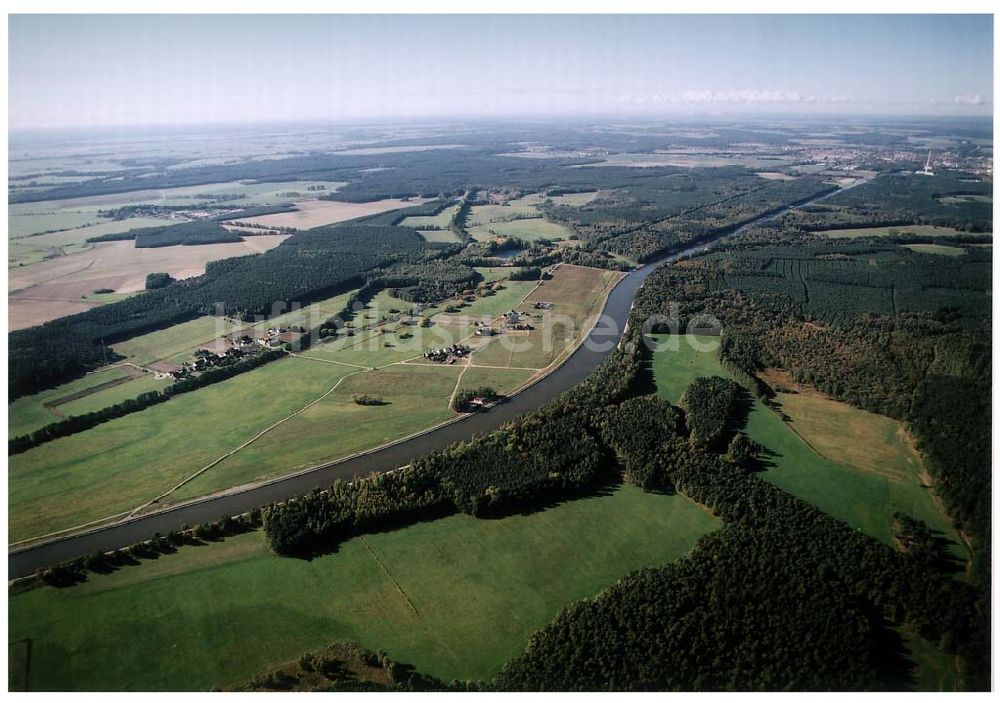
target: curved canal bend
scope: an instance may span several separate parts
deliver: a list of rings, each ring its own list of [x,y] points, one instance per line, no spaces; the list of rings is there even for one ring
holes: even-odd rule
[[[225,493],[194,500],[68,536],[10,551],[8,558],[8,580],[28,576],[40,568],[101,551],[110,551],[148,539],[155,532],[165,534],[183,527],[212,521],[329,486],[337,479],[349,479],[406,465],[420,456],[495,429],[514,417],[534,410],[586,378],[610,353],[621,338],[633,300],[647,277],[660,265],[706,251],[712,243],[736,235],[761,222],[779,217],[792,208],[817,202],[839,191],[832,191],[760,216],[730,231],[723,231],[673,254],[651,262],[628,274],[611,292],[597,324],[579,348],[555,371],[487,412],[467,416],[460,420],[370,453],[321,465],[312,470]]]

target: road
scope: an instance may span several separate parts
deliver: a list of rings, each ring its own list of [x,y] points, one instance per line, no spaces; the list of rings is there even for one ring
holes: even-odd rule
[[[46,542],[10,551],[8,558],[8,579],[30,575],[40,568],[100,551],[110,551],[148,539],[155,532],[164,534],[182,527],[216,520],[226,515],[236,515],[257,507],[329,486],[337,479],[350,479],[403,466],[423,455],[477,435],[490,432],[514,417],[534,410],[586,378],[608,355],[620,339],[634,298],[646,278],[659,265],[705,251],[713,242],[736,235],[759,222],[782,216],[792,205],[760,216],[738,227],[717,233],[678,252],[650,263],[626,276],[610,294],[598,323],[580,347],[558,369],[528,388],[485,413],[475,414],[407,440],[361,456],[331,462],[310,471],[195,500]],[[827,193],[797,204],[806,205],[827,198],[833,193]]]

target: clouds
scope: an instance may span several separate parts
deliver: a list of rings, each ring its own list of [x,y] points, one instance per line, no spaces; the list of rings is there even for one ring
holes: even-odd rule
[[[954,96],[953,101],[956,105],[973,106],[982,106],[990,103],[979,94],[975,93],[976,94],[965,94]]]
[[[619,97],[619,102],[638,105],[649,104],[733,104],[751,105],[756,104],[841,104],[851,102],[847,97],[806,94],[783,89],[773,90],[741,89],[743,90],[688,90],[675,93],[625,94]]]

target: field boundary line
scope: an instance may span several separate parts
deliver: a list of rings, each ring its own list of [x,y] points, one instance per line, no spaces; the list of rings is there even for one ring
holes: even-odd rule
[[[362,534],[359,538],[367,550],[385,574],[393,584],[408,606],[415,614],[419,616],[419,612],[400,584],[384,564]]]
[[[358,371],[342,377],[327,391],[289,415],[279,420],[261,431],[238,446],[222,455],[187,477],[168,491],[134,509],[128,516],[131,517],[148,506],[161,500],[239,451],[245,448],[277,427],[323,400],[335,391],[346,379],[364,372]]]
[[[470,367],[470,363],[466,363],[458,375],[455,386],[448,401],[448,407],[452,408],[460,387],[462,379],[466,372]]]
[[[366,371],[374,370],[374,368],[349,363],[326,359],[322,359],[313,357],[309,357],[299,353],[294,353],[290,352],[289,356],[296,358],[305,359],[305,360],[351,367]]]

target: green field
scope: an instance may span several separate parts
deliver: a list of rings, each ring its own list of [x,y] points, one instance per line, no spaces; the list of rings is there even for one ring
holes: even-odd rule
[[[181,500],[266,478],[282,475],[334,458],[369,449],[427,428],[455,416],[449,407],[449,401],[458,379],[460,367],[435,365],[414,366],[394,365],[372,372],[358,372],[349,368],[298,360],[303,364],[341,368],[347,373],[343,383],[334,393],[279,426],[252,444],[227,458],[212,469],[182,488],[172,498]],[[352,399],[357,395],[379,396],[387,404],[378,406],[359,405]],[[396,467],[372,466],[373,470]]]
[[[79,415],[97,411],[136,397],[143,393],[160,390],[165,388],[172,383],[171,379],[157,379],[154,374],[145,374],[126,383],[99,391],[81,398],[58,405],[57,409],[66,416]]]
[[[174,398],[165,403],[102,424],[81,433],[57,439],[10,458],[8,487],[10,541],[19,541],[131,510],[164,492],[190,474],[322,394],[353,369],[347,367],[291,358],[283,359],[225,381]],[[280,457],[270,457],[267,463],[281,466]]]
[[[574,193],[551,196],[548,197],[554,205],[561,205],[577,207],[588,204],[596,198],[598,194],[597,190],[592,192]]]
[[[505,267],[500,266],[496,267],[475,267],[476,271],[483,276],[483,282],[493,282],[499,280],[508,278],[513,272],[522,270],[520,267]]]
[[[899,510],[925,521],[931,527],[951,539],[953,554],[965,558],[953,530],[912,467],[903,470],[905,477],[895,480],[868,470],[830,461],[814,451],[774,412],[755,400],[746,428],[749,435],[775,454],[767,458],[774,464],[761,474],[763,478],[848,524],[892,545],[891,514]],[[680,337],[679,349],[658,351],[654,355],[652,365],[658,393],[675,404],[689,383],[699,376],[717,375],[732,377],[721,365],[715,352],[699,352]],[[668,342],[668,335],[656,335],[657,340]],[[697,338],[702,342],[711,343],[713,338]]]
[[[496,236],[507,237],[513,237],[529,241],[541,239],[556,240],[568,239],[574,232],[563,225],[538,218],[530,219],[515,220],[507,222],[496,222],[472,227],[467,231],[478,241],[489,241]]]
[[[111,368],[93,372],[83,377],[40,392],[32,395],[19,398],[8,405],[8,430],[11,437],[28,433],[59,420],[58,416],[50,410],[44,407],[44,404],[94,387],[104,383],[128,377],[130,375],[127,370],[120,368]],[[130,384],[124,384],[126,388]]]
[[[473,205],[466,223],[468,227],[472,227],[510,218],[519,215],[538,215],[537,205],[544,199],[538,194],[531,194],[526,196],[508,201],[507,205]]]
[[[135,228],[161,226],[165,220],[150,218],[132,218],[116,221],[104,220],[97,217],[96,212],[79,212],[71,211],[64,213],[51,213],[51,217],[43,216],[9,217],[10,237],[8,244],[8,256],[9,266],[29,265],[43,260],[47,257],[68,255],[91,248],[93,244],[87,244],[85,239],[106,234],[124,232]],[[74,229],[43,234],[33,234],[58,228],[58,224],[73,224]],[[58,223],[55,227],[48,225]],[[14,234],[18,232],[27,234]]]
[[[648,494],[626,485],[608,496],[580,499],[534,514],[484,521],[461,515],[350,540],[335,553],[308,561],[273,557],[259,531],[205,546],[183,548],[180,552],[66,589],[41,588],[11,597],[9,640],[32,639],[30,690],[191,690],[231,686],[336,640],[353,640],[445,680],[485,679],[522,650],[531,634],[576,600],[594,595],[634,569],[672,562],[689,551],[696,539],[719,526],[710,514],[679,496]]]
[[[149,364],[155,361],[168,358],[235,331],[242,326],[227,321],[223,318],[207,315],[160,330],[126,340],[111,346],[112,350],[125,357],[130,362],[141,365]]]
[[[815,234],[833,238],[853,238],[898,235],[935,236],[968,236],[970,233],[957,230],[952,228],[927,225],[902,225],[893,227],[872,227],[836,229],[812,232]]]
[[[967,253],[965,248],[951,246],[934,244],[908,244],[903,246],[913,251],[921,253],[941,255],[953,257],[961,256]]]
[[[536,374],[532,371],[513,369],[478,368],[471,365],[465,372],[459,385],[459,389],[473,389],[485,386],[491,387],[500,394],[508,394],[521,386]]]
[[[427,242],[452,243],[460,243],[461,241],[457,235],[452,230],[418,230],[418,232]]]
[[[478,241],[488,241],[494,237],[490,230],[499,236],[520,238],[529,241],[540,239],[560,240],[569,238],[573,233],[570,229],[560,224],[549,221],[537,216],[541,214],[537,207],[545,199],[539,194],[532,194],[511,201],[506,205],[477,205],[472,207],[466,224],[470,234]],[[576,194],[556,197],[567,201],[552,200],[565,204],[588,202],[594,194]],[[534,219],[511,219],[518,216],[530,216]]]
[[[436,215],[430,216],[410,216],[403,219],[399,224],[402,226],[412,227],[418,230],[429,226],[436,227],[447,228],[458,209],[458,205],[444,208],[441,212]]]
[[[252,325],[250,325],[258,329],[265,329],[271,327],[282,327],[301,326],[308,330],[316,328],[328,319],[339,316],[350,298],[357,291],[350,291],[340,295],[325,299],[270,318]]]

